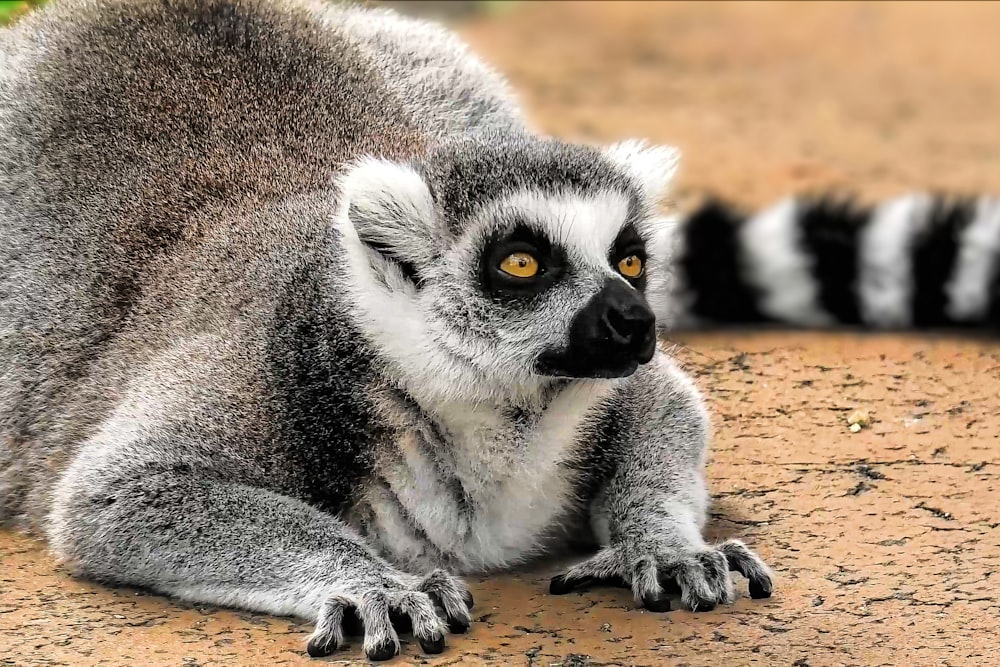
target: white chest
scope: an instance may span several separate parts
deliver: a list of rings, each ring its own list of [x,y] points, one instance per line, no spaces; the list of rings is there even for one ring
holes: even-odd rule
[[[541,414],[523,424],[503,411],[483,406],[465,406],[439,414],[441,425],[447,432],[447,451],[427,451],[434,447],[445,447],[445,443],[423,441],[421,446],[401,446],[401,461],[385,470],[388,489],[399,504],[407,522],[394,521],[399,536],[390,547],[400,560],[409,560],[399,551],[441,553],[458,568],[471,571],[503,567],[528,558],[542,546],[541,540],[574,505],[573,484],[565,465],[577,453],[582,429],[589,413],[614,385],[608,382],[575,382],[552,400]]]

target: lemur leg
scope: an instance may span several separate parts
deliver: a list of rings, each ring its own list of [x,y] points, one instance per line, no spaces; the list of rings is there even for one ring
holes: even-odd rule
[[[695,611],[709,611],[718,604],[732,602],[735,597],[729,571],[739,572],[749,580],[750,595],[754,598],[770,597],[772,590],[772,575],[766,564],[751,550],[738,540],[729,540],[717,545],[706,545],[701,536],[699,524],[690,508],[673,493],[650,491],[641,502],[634,493],[620,494],[610,487],[607,494],[594,509],[597,514],[605,513],[610,526],[609,537],[602,549],[593,557],[551,580],[550,593],[562,594],[583,586],[594,584],[627,585],[645,608],[654,611],[670,611],[669,593],[679,591],[684,605]]]
[[[706,545],[701,534],[707,515],[707,496],[702,471],[708,432],[707,421],[694,388],[669,373],[663,384],[670,388],[647,392],[660,400],[644,406],[640,392],[633,393],[623,418],[616,469],[591,505],[591,522],[602,548],[596,555],[552,580],[549,591],[560,595],[581,586],[597,583],[628,585],[644,607],[654,611],[669,611],[668,593],[680,591],[683,604],[694,611],[708,611],[720,603],[731,603],[736,596],[729,572],[738,571],[748,579],[751,598],[770,597],[772,590],[772,573],[765,563],[739,540],[730,540],[717,545]]]
[[[208,461],[197,455],[176,453],[185,449],[176,443],[141,441],[120,445],[93,442],[68,470],[56,491],[49,532],[54,548],[79,575],[104,582],[144,587],[190,601],[230,606],[268,613],[297,616],[317,622],[307,648],[311,656],[326,655],[341,646],[353,620],[363,626],[365,652],[370,659],[388,659],[399,652],[399,639],[391,621],[405,620],[426,653],[441,653],[446,629],[463,632],[469,627],[471,598],[463,582],[439,570],[420,578],[400,571],[374,554],[362,540],[337,518],[300,501],[249,484],[232,482],[232,462]],[[171,460],[136,464],[136,459],[157,451],[167,453]]]

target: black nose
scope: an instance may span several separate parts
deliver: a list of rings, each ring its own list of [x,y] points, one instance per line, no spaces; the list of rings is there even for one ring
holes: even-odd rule
[[[609,337],[614,343],[624,346],[631,346],[644,343],[647,339],[654,327],[655,321],[653,314],[645,304],[639,303],[631,303],[623,305],[611,303],[601,319],[601,324],[606,328]]]
[[[655,353],[655,318],[641,292],[618,279],[612,279],[578,311],[571,324],[568,343],[539,355],[535,370],[544,375],[581,378],[622,377],[632,374],[639,365],[650,361]]]

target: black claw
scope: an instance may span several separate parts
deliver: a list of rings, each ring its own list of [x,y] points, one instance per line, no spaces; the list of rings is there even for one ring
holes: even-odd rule
[[[395,656],[397,651],[396,646],[391,640],[386,640],[366,652],[369,659],[375,661],[382,661],[390,659]]]
[[[448,628],[451,633],[458,634],[463,634],[468,631],[470,624],[468,620],[456,617],[449,617],[447,621]]]
[[[668,612],[671,610],[671,605],[668,595],[662,594],[648,594],[642,598],[642,606],[649,611],[661,613]]]
[[[588,579],[573,579],[569,578],[565,575],[558,575],[550,581],[549,593],[553,595],[563,595],[571,592],[579,586],[584,585]]]
[[[606,586],[630,589],[631,585],[621,576],[615,575],[603,578],[591,577],[571,578],[566,575],[559,575],[550,580],[550,594],[557,595],[563,595],[577,589],[594,586]]]
[[[697,612],[708,612],[714,610],[716,606],[716,602],[707,600],[702,600],[696,599],[692,601],[692,611]]]
[[[470,610],[474,607],[474,597],[470,591],[465,591],[463,595],[463,599],[466,606]]]
[[[552,595],[561,595],[571,592],[574,586],[568,584],[567,579],[564,575],[557,575],[550,580],[549,593]]]
[[[761,599],[770,598],[772,594],[772,588],[769,581],[765,587],[764,582],[754,579],[749,580],[749,592],[752,599]]]
[[[445,639],[443,635],[439,635],[429,638],[419,637],[418,640],[424,653],[429,654],[439,654],[443,652],[445,647]]]
[[[307,652],[310,657],[317,658],[328,656],[334,652],[338,647],[335,642],[322,642],[312,638],[307,645]]]

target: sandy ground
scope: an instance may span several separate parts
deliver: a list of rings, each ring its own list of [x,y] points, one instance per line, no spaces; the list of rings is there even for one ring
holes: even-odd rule
[[[738,536],[757,548],[779,573],[774,598],[760,602],[743,597],[733,606],[702,615],[677,610],[664,615],[637,610],[626,591],[603,589],[550,598],[545,590],[555,566],[521,574],[470,580],[476,596],[473,630],[451,639],[447,652],[430,660],[409,643],[397,663],[565,665],[744,664],[810,665],[859,664],[982,664],[1000,651],[997,571],[1000,561],[1000,347],[968,339],[799,333],[683,335],[677,352],[709,397],[717,433],[708,476],[716,499],[709,532],[713,538]],[[871,198],[915,187],[1000,191],[1000,81],[996,76],[1000,5],[711,4],[699,5],[534,5],[461,27],[468,40],[511,78],[541,129],[590,142],[640,136],[680,145],[686,153],[680,196],[711,189],[757,205],[799,188],[842,185]],[[73,664],[304,664],[305,625],[294,621],[179,604],[133,590],[105,590],[67,577],[36,541],[0,532],[0,665]],[[846,417],[855,407],[871,411],[873,424],[856,435],[847,430]],[[358,661],[358,644],[328,661]]]

